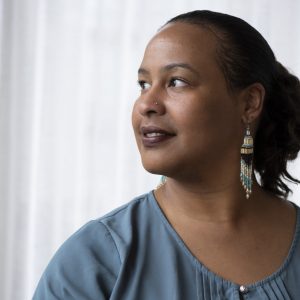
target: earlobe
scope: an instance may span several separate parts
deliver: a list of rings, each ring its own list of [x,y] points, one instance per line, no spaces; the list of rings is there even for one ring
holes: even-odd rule
[[[245,95],[245,99],[244,97],[245,102],[243,114],[243,119],[244,123],[250,123],[256,120],[260,115],[262,111],[263,106],[265,97],[265,89],[261,83],[255,83],[247,87],[247,88]]]

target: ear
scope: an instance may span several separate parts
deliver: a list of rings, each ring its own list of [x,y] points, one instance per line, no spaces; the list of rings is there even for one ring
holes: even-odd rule
[[[265,89],[261,83],[254,83],[249,86],[245,89],[244,90],[243,96],[242,115],[242,119],[245,124],[247,123],[251,123],[256,120],[258,120],[263,108],[264,101],[265,97]]]

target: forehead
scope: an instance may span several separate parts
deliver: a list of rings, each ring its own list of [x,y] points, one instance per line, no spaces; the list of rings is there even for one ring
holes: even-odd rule
[[[177,62],[185,62],[194,65],[201,64],[216,63],[216,52],[217,42],[216,38],[212,32],[206,28],[195,25],[178,22],[176,23],[172,23],[165,26],[152,38],[146,48],[142,64],[152,65],[158,62],[165,64]]]

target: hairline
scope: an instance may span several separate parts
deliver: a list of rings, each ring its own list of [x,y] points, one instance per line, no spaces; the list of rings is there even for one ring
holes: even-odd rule
[[[223,29],[219,26],[208,21],[204,21],[194,22],[190,20],[179,20],[169,21],[160,28],[159,30],[163,29],[166,25],[179,23],[188,24],[200,27],[210,32],[215,37],[216,41],[216,48],[215,53],[216,57],[216,61],[225,79],[227,88],[229,93],[233,94],[237,91],[241,90],[241,87],[235,87],[230,80],[229,76],[226,71],[227,67],[227,63],[225,61],[224,51],[227,48],[223,46],[230,41],[231,37],[224,38],[224,35],[228,35],[227,31]]]

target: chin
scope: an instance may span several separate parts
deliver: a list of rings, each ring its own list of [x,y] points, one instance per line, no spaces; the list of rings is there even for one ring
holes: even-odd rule
[[[166,167],[164,162],[160,160],[150,159],[142,159],[142,164],[145,170],[150,173],[152,174],[156,174],[161,175],[163,174],[167,167]]]
[[[146,171],[152,174],[161,175],[162,175],[163,170],[162,170],[163,168],[156,166],[145,164],[143,162],[143,166]]]
[[[163,175],[169,177],[171,177],[178,172],[177,168],[178,167],[174,165],[166,162],[167,161],[156,161],[154,164],[153,160],[149,161],[143,160],[142,162],[144,169],[148,172],[152,174],[159,175]]]

